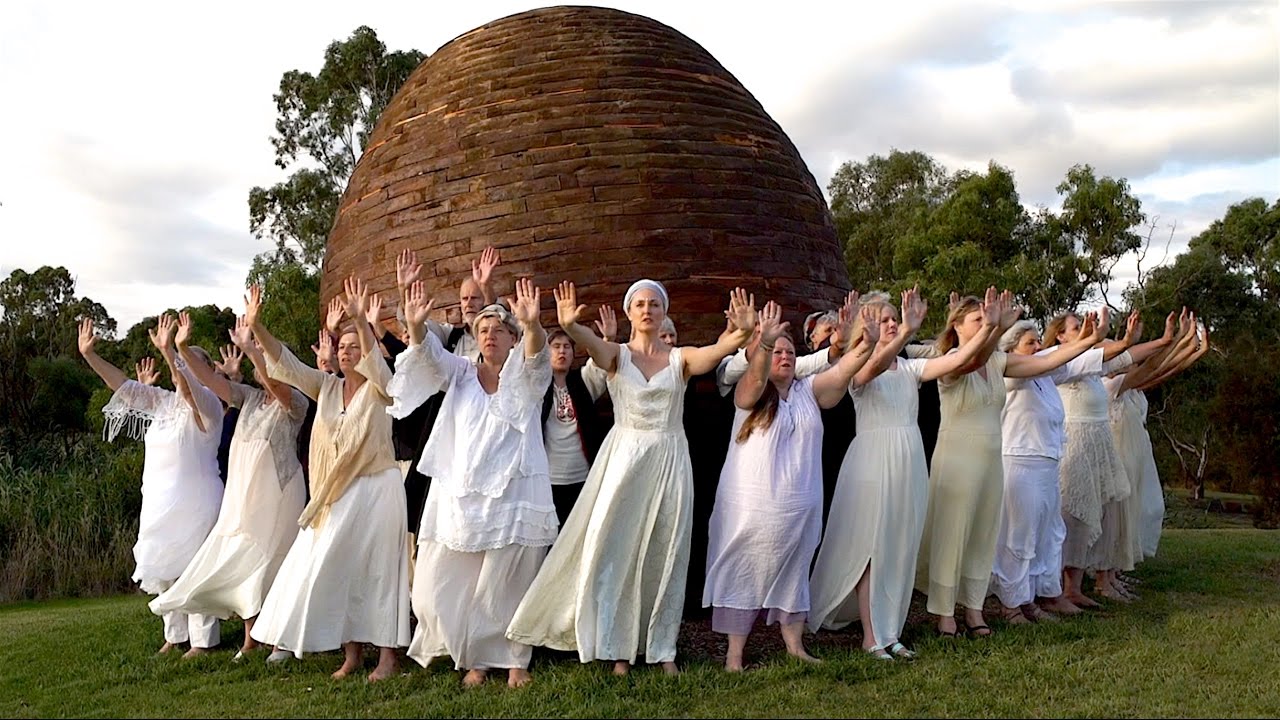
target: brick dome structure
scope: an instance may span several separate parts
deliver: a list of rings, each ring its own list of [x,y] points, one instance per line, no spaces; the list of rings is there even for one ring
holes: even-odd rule
[[[323,264],[322,302],[341,290],[342,278],[354,273],[366,278],[377,292],[395,289],[395,256],[406,246],[417,251],[438,307],[457,308],[457,289],[486,245],[498,246],[503,261],[494,277],[497,291],[508,294],[517,275],[531,275],[544,290],[562,278],[577,282],[583,303],[620,305],[625,288],[635,279],[648,276],[666,283],[683,344],[708,342],[721,332],[728,290],[738,284],[783,304],[793,324],[816,306],[835,307],[850,287],[830,214],[817,184],[787,136],[746,89],[695,41],[652,19],[612,9],[556,6],[522,13],[488,23],[449,42],[421,64],[383,112],[343,196]],[[555,323],[549,291],[543,302],[545,324]]]

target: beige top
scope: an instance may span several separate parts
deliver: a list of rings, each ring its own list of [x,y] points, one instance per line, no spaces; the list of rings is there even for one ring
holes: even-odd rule
[[[385,389],[393,374],[379,353],[367,353],[354,369],[368,379],[354,395],[349,406],[343,404],[344,379],[307,366],[296,358],[287,347],[283,347],[278,361],[267,360],[268,372],[271,378],[290,384],[318,402],[309,449],[311,499],[299,518],[299,526],[320,526],[331,507],[357,478],[375,474],[396,467],[391,432],[391,418],[385,410],[392,403]]]

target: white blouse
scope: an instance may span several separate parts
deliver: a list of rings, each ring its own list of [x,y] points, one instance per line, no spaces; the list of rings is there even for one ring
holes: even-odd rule
[[[1002,451],[1003,455],[1044,457],[1056,460],[1061,459],[1066,438],[1064,426],[1065,410],[1057,386],[1090,377],[1094,377],[1126,367],[1132,363],[1129,353],[1125,352],[1103,363],[1103,349],[1093,348],[1051,372],[1031,378],[1005,378],[1006,400],[1002,414]],[[1056,347],[1042,349],[1036,356],[1042,356],[1053,352]]]

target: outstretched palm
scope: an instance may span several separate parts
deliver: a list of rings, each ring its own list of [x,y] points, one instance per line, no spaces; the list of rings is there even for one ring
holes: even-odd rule
[[[427,297],[422,281],[415,281],[406,292],[404,309],[406,319],[411,325],[418,326],[425,323],[434,304],[434,300]]]
[[[422,265],[418,263],[414,251],[406,247],[397,258],[397,285],[402,291],[408,288],[416,281],[420,279],[422,269]]]
[[[246,324],[253,326],[257,323],[262,301],[261,290],[259,286],[255,284],[249,287],[244,299],[246,308],[244,316]]]
[[[918,330],[923,323],[927,313],[927,302],[920,297],[918,286],[902,293],[902,313],[904,323],[911,332]]]
[[[761,341],[766,347],[772,347],[789,329],[789,322],[782,322],[782,307],[773,301],[769,301],[758,314],[758,318]]]
[[[345,296],[344,301],[346,312],[351,318],[356,319],[364,317],[369,303],[368,289],[362,280],[354,276],[350,276],[344,282],[344,288]]]
[[[189,314],[185,311],[179,313],[176,329],[175,342],[179,348],[187,345],[189,341],[191,333],[191,320]]]
[[[587,305],[579,305],[577,300],[576,289],[573,283],[569,281],[563,281],[552,291],[556,301],[558,323],[564,328],[578,324],[581,318],[587,309]]]
[[[539,321],[540,307],[540,291],[528,277],[518,279],[516,286],[516,295],[512,304],[512,309],[517,322],[524,326],[536,325]]]
[[[234,344],[243,349],[247,349],[252,344],[253,340],[252,331],[248,324],[244,315],[236,317],[235,327],[229,331],[230,338]]]
[[[748,294],[743,288],[735,288],[730,294],[730,304],[727,316],[729,321],[740,331],[745,331],[749,336],[754,330],[758,320],[758,313],[754,305],[754,294]]]
[[[148,331],[149,337],[153,345],[164,354],[171,349],[175,327],[175,323],[172,317],[166,314],[159,317],[156,328]]]
[[[94,352],[97,339],[94,330],[93,320],[87,318],[83,318],[79,326],[78,339],[78,349],[83,356],[88,356]]]

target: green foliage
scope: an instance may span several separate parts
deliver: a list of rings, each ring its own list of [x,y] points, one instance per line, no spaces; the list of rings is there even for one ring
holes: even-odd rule
[[[898,291],[917,283],[936,309],[951,291],[978,295],[990,285],[1013,290],[1031,318],[1044,318],[1077,306],[1100,292],[1105,299],[1111,269],[1123,255],[1137,247],[1138,237],[1132,230],[1145,219],[1125,180],[1095,177],[1089,165],[1073,167],[1057,189],[1063,196],[1063,212],[1057,216],[1042,207],[1031,213],[1023,207],[1012,171],[992,161],[985,173],[949,172],[925,153],[893,151],[888,157],[872,156],[862,163],[844,163],[829,185],[832,209],[854,287]],[[925,333],[935,331],[944,319],[935,311],[926,323]]]
[[[1280,199],[1268,206],[1263,198],[1253,198],[1232,206],[1222,219],[1216,221],[1191,242],[1191,250],[1205,249],[1219,257],[1227,268],[1247,279],[1251,287],[1256,290],[1262,301],[1273,304],[1280,303]]]
[[[79,321],[88,316],[108,338],[115,332],[116,324],[103,307],[90,299],[76,296],[74,279],[66,268],[45,266],[30,273],[18,268],[0,283],[0,391],[0,440],[18,443],[18,438],[41,433],[73,432],[82,428],[83,408],[87,400],[92,373],[78,362],[77,338]]]

